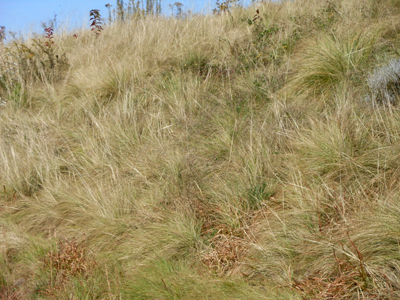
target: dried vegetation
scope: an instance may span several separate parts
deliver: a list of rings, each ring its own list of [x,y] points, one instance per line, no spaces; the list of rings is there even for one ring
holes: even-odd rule
[[[227,7],[219,3],[214,15],[186,15],[179,5],[179,18],[152,15],[130,18],[119,16],[120,22],[62,35],[48,31],[45,38],[2,46],[0,89],[0,298],[7,299],[395,299],[400,297],[400,203],[400,158],[399,64],[400,40],[399,1],[299,0],[279,3],[263,1],[244,9],[230,0]]]

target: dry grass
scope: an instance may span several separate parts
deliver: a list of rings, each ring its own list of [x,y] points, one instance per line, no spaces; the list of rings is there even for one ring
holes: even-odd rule
[[[16,65],[13,75],[0,78],[0,152],[0,297],[7,299],[362,299],[394,299],[400,297],[399,217],[400,127],[398,106],[367,102],[369,75],[398,55],[400,27],[398,1],[322,1],[259,2],[246,9],[239,7],[224,15],[191,16],[185,19],[148,17],[106,27],[96,39],[92,32],[83,30],[54,37],[57,54],[65,53],[67,61],[49,77],[45,63],[33,71]],[[11,56],[19,62],[29,60],[16,49],[10,48]],[[49,57],[37,50],[36,62],[45,61]]]

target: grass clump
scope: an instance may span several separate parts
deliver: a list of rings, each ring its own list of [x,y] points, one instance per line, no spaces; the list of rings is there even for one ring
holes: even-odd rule
[[[302,1],[256,2],[246,8],[234,1],[218,2],[215,14],[195,15],[183,12],[180,4],[176,16],[166,17],[158,14],[159,0],[145,10],[135,0],[126,5],[120,0],[114,15],[110,8],[109,24],[103,24],[96,11],[92,11],[93,31],[83,29],[73,34],[48,32],[45,38],[1,46],[2,57],[0,84],[0,216],[0,299],[279,299],[388,299],[400,296],[398,237],[399,233],[399,149],[400,131],[398,103],[398,5],[393,1],[371,1],[336,0],[327,2]]]
[[[300,71],[294,82],[294,89],[309,96],[318,95],[323,95],[329,98],[340,88],[348,85],[349,81],[353,83],[361,83],[363,71],[366,69],[371,60],[374,41],[373,34],[369,30],[350,36],[344,36],[340,42],[334,34],[324,35],[316,42],[311,43],[305,55],[301,57],[301,63]]]

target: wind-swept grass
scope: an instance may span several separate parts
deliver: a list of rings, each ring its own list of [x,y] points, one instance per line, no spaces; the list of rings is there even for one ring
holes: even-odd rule
[[[399,262],[399,149],[400,127],[397,100],[397,70],[400,26],[397,1],[300,1],[258,2],[247,8],[231,7],[228,14],[188,15],[184,18],[167,18],[159,15],[128,19],[104,27],[99,35],[83,30],[51,37],[58,54],[65,53],[65,64],[59,69],[46,67],[48,54],[37,51],[38,68],[30,69],[20,63],[33,58],[21,55],[21,45],[0,48],[8,60],[0,66],[0,259],[0,296],[7,299],[393,299],[400,295]],[[24,45],[31,49],[33,40]],[[46,77],[46,70],[55,74]]]

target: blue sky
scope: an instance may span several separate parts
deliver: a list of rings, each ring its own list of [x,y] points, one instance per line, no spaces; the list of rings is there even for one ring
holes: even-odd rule
[[[67,26],[69,28],[76,26],[82,26],[85,21],[87,25],[89,21],[89,10],[99,8],[104,19],[109,15],[105,4],[109,3],[116,7],[116,0],[0,0],[0,26],[5,26],[7,32],[12,31],[18,34],[25,34],[31,32],[42,32],[41,22],[47,22],[54,17],[55,13],[57,16],[57,22],[59,27]],[[162,0],[162,12],[166,14],[170,14],[169,4],[180,2],[184,5],[183,7],[184,11],[189,9],[195,12],[209,11],[215,7],[215,0]],[[129,2],[125,0],[125,3]]]

